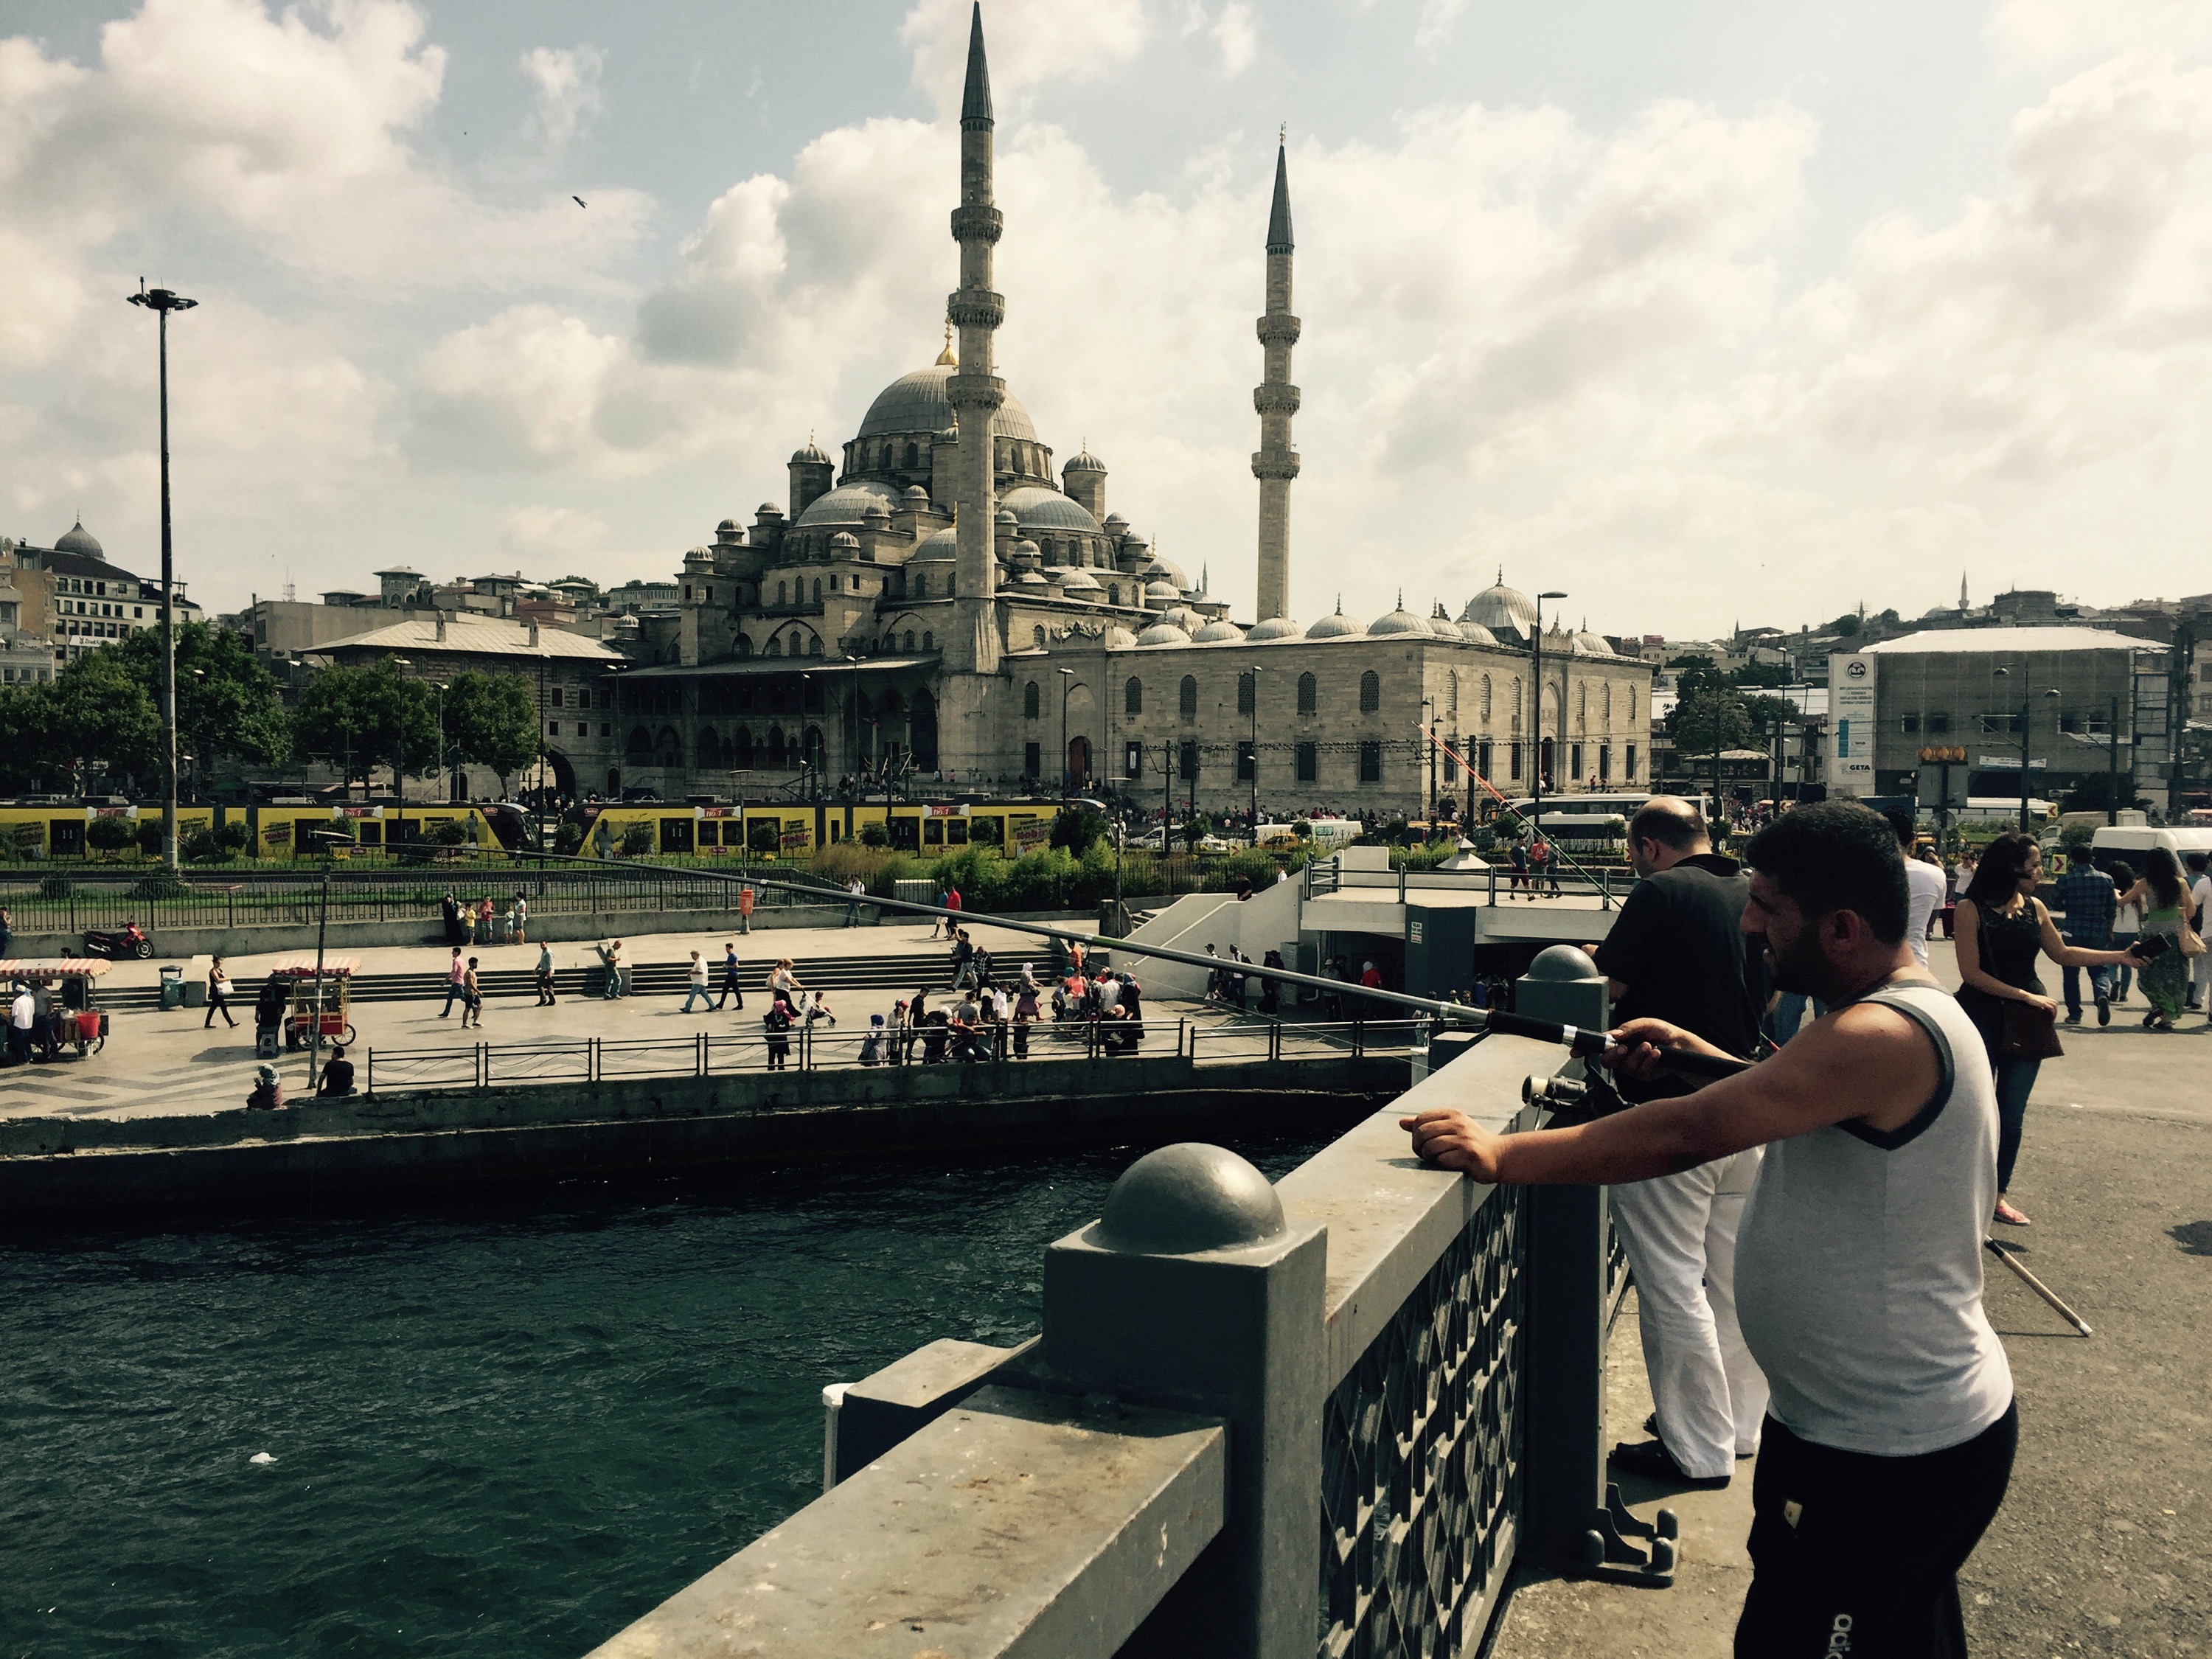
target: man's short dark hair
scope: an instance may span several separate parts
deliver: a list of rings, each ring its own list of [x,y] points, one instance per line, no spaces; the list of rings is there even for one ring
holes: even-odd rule
[[[1861,915],[1877,940],[1893,945],[1905,939],[1908,911],[1908,889],[1898,833],[1882,817],[1853,800],[1829,800],[1797,807],[1759,830],[1746,848],[1745,860],[1800,907],[1809,921],[1841,909]]]
[[[1917,828],[1912,814],[1902,810],[1893,809],[1881,814],[1891,827],[1902,849],[1909,854],[1917,841]]]
[[[1660,797],[1648,802],[1636,811],[1629,824],[1630,845],[1649,840],[1678,852],[1687,852],[1710,838],[1705,821],[1686,802],[1673,797]]]

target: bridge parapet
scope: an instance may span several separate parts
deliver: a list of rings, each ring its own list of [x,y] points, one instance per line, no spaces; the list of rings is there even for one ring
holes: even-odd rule
[[[1413,1162],[1397,1118],[1432,1105],[1457,1105],[1501,1129],[1540,1121],[1520,1100],[1522,1079],[1554,1070],[1559,1049],[1497,1036],[1442,1054],[1427,1079],[1273,1186],[1224,1150],[1185,1144],[1147,1156],[1116,1182],[1100,1219],[1048,1249],[1042,1336],[1015,1351],[936,1344],[846,1391],[830,1424],[827,1495],[617,1638],[601,1655],[949,1653],[1086,1657],[1187,1653],[1269,1659],[1475,1651],[1517,1553],[1595,1566],[1615,1547],[1604,1523],[1602,1340],[1620,1295],[1602,1191],[1492,1188]],[[1001,1504],[943,1497],[954,1474],[1053,1497]],[[820,1620],[763,1626],[762,1583],[787,1603],[825,1609]],[[836,1536],[842,1546],[799,1554],[787,1540]],[[922,1516],[932,1530],[925,1562],[911,1540]]]

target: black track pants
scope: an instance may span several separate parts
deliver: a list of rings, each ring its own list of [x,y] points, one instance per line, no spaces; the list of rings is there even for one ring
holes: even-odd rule
[[[1748,1547],[1755,1573],[1735,1637],[1735,1659],[1957,1659],[1966,1652],[1956,1575],[1995,1516],[2007,1488],[2019,1437],[2016,1404],[1987,1430],[1960,1445],[1915,1456],[1887,1457],[1835,1449],[1804,1441],[1769,1416],[1764,1427],[1753,1489],[1754,1516]]]

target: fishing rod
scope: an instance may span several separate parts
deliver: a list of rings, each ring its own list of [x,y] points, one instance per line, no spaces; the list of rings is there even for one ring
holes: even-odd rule
[[[1529,1018],[1501,1010],[1486,1010],[1315,975],[1149,944],[912,901],[868,896],[864,899],[807,881],[736,872],[625,864],[579,855],[507,853],[514,863],[548,861],[635,873],[646,871],[671,878],[696,878],[800,894],[826,903],[867,903],[880,909],[1051,939],[1090,951],[1125,951],[1215,973],[1224,970],[1334,995],[1354,995],[1481,1033],[1521,1036],[1566,1048],[1577,1057],[1594,1060],[1610,1044],[1606,1031]],[[1699,1077],[1721,1078],[1747,1068],[1750,1062],[1685,1050],[1663,1050],[1665,1063],[1673,1069]]]

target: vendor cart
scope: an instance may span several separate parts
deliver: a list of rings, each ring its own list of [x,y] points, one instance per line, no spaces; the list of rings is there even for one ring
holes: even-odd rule
[[[284,1047],[295,1049],[327,1042],[351,1045],[356,1037],[349,1021],[350,981],[358,961],[350,956],[324,957],[318,970],[317,960],[312,956],[279,961],[268,970],[270,981],[286,984],[289,993],[283,1014]]]
[[[97,1006],[95,982],[112,970],[112,963],[100,958],[0,959],[0,991],[11,1004],[20,987],[29,986],[39,1005],[31,1044],[34,1057],[51,1062],[70,1048],[80,1058],[103,1049],[110,1017]]]

